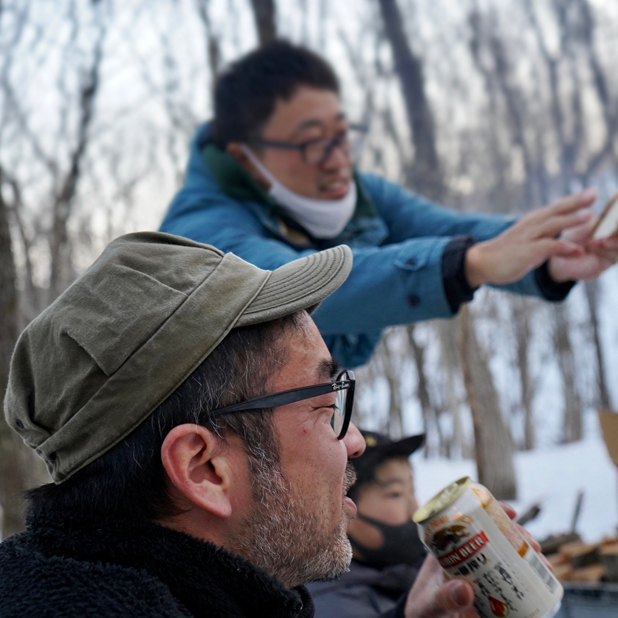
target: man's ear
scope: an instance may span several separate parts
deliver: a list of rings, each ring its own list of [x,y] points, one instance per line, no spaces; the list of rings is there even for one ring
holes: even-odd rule
[[[230,142],[226,147],[226,152],[235,159],[264,189],[268,189],[271,186],[267,179],[263,176],[243,150],[240,143],[236,142]]]
[[[228,455],[229,448],[220,438],[204,427],[193,424],[185,424],[174,427],[167,435],[161,447],[162,462],[172,484],[187,500],[201,509],[222,518],[228,518],[232,513],[231,493],[233,476],[233,462]]]

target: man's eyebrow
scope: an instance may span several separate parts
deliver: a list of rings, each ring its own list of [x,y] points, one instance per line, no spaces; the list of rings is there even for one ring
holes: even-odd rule
[[[319,375],[326,377],[332,380],[339,374],[341,370],[341,365],[332,358],[328,360],[322,360],[319,365],[318,370]]]
[[[317,119],[307,119],[298,124],[289,138],[292,138],[302,131],[309,128],[322,128],[324,123]],[[346,120],[346,116],[344,112],[340,112],[335,118],[336,121]]]

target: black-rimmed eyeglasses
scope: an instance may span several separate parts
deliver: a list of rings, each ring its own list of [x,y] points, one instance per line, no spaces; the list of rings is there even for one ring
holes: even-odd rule
[[[308,399],[333,392],[337,395],[331,420],[331,425],[339,441],[344,438],[348,429],[352,413],[355,385],[355,380],[353,372],[344,370],[332,382],[298,388],[255,398],[214,410],[211,414],[222,414],[235,412],[256,410],[277,407]]]
[[[340,132],[331,138],[320,138],[298,143],[285,142],[262,139],[257,138],[249,140],[248,144],[260,147],[265,147],[300,151],[305,163],[312,166],[320,166],[328,160],[335,148],[341,148],[345,154],[354,154],[359,150],[367,130],[364,125],[352,124],[347,129]]]

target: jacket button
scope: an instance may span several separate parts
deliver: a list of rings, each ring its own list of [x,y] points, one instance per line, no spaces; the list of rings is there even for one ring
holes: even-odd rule
[[[412,266],[416,265],[417,261],[416,258],[412,257],[408,259],[407,259],[405,263],[408,265]]]
[[[419,297],[417,296],[412,295],[407,298],[407,301],[410,306],[414,307],[418,305],[420,301]]]

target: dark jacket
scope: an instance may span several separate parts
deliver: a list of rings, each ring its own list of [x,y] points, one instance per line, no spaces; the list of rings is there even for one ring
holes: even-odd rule
[[[281,617],[310,618],[314,615],[311,599],[304,588],[290,590],[249,563],[215,546],[174,530],[154,524],[67,516],[58,519],[42,512],[29,517],[27,532],[9,538],[0,545],[0,618],[22,618],[179,617],[274,618]]]
[[[403,618],[403,609],[407,595],[418,573],[418,569],[404,564],[378,569],[364,565],[353,560],[349,571],[334,581],[313,583],[307,586],[312,596],[315,607],[315,618]]]

